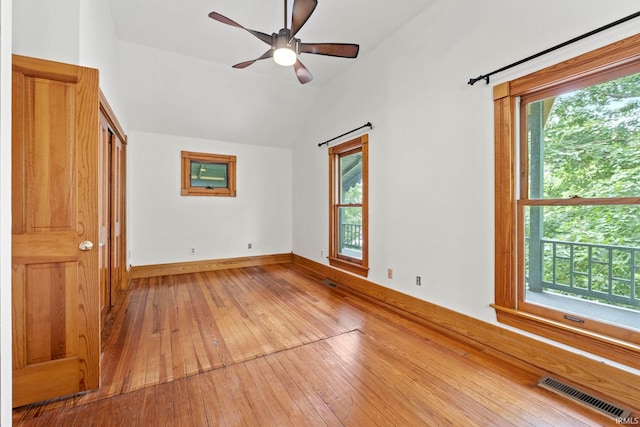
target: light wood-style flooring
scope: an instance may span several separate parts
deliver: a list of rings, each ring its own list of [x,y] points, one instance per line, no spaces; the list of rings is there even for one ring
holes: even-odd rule
[[[615,425],[614,421],[535,386],[544,372],[458,336],[447,335],[426,323],[341,287],[328,286],[322,278],[289,264],[275,265],[134,280],[114,308],[113,322],[103,337],[102,384],[100,391],[14,409],[13,425],[36,426],[448,426],[574,426]]]

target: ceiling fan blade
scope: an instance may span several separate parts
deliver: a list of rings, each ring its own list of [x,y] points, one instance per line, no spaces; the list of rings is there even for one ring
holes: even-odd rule
[[[272,45],[272,36],[261,32],[245,28],[239,24],[232,20],[220,14],[215,12],[211,12],[208,16],[213,19],[222,23],[239,28],[243,29],[251,33],[258,38],[267,44]]]
[[[305,66],[298,60],[296,62],[293,66],[297,77],[301,84],[309,83],[312,79],[313,81],[313,76]]]
[[[335,43],[300,43],[299,47],[300,53],[307,53],[349,58],[353,58],[357,57],[359,50],[359,45],[355,44]]]
[[[259,60],[265,59],[273,57],[273,49],[270,49],[266,52],[260,57],[253,60],[243,62],[233,65],[233,68],[242,69],[247,67]]]
[[[317,0],[294,0],[292,14],[292,19],[291,32],[290,36],[291,40],[307,21],[313,12],[317,5]]]

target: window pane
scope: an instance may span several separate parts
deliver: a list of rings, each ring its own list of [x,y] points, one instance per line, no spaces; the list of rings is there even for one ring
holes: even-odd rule
[[[339,215],[339,245],[338,250],[339,254],[358,259],[362,259],[362,246],[363,242],[362,225],[362,207],[338,207]]]
[[[525,247],[526,301],[633,329],[640,329],[640,205],[616,205],[612,206],[529,206],[526,210],[526,238]]]
[[[227,178],[228,175],[226,163],[213,163],[199,162],[191,161],[191,187],[218,188],[224,188],[228,187]]]
[[[529,198],[567,198],[572,196],[589,197],[624,197],[640,195],[640,93],[640,73],[627,76],[575,91],[528,104]]]
[[[340,157],[340,163],[339,167],[340,171],[340,204],[362,204],[362,152],[358,152],[350,155]]]

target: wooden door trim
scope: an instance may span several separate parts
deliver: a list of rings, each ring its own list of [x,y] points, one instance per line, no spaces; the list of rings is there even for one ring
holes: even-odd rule
[[[123,144],[127,144],[127,136],[117,118],[106,98],[102,91],[100,89],[99,94],[99,100],[100,110],[109,123],[117,137],[120,138]]]

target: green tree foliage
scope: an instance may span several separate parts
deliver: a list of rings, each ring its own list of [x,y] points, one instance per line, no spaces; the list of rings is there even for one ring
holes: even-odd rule
[[[349,204],[362,204],[362,153],[358,152],[357,153],[346,156],[341,160],[341,165],[342,203]],[[360,225],[362,224],[362,209],[358,207],[356,208],[345,208],[343,214],[342,223]]]
[[[536,154],[536,144],[530,141],[530,174],[533,180],[538,175],[534,172],[542,167],[542,190],[544,199],[640,197],[640,73],[620,78],[540,101],[536,108],[530,108],[530,140],[542,134],[542,150]],[[628,297],[630,293],[630,279],[633,268],[631,254],[640,260],[640,205],[613,204],[603,205],[531,207],[531,222],[538,218],[534,213],[539,209],[542,214],[542,238],[567,242],[632,247],[638,250],[591,248],[560,242],[554,246],[545,243],[542,269],[545,280],[563,284],[573,283],[574,288],[587,288],[587,277],[590,277],[592,290]],[[544,123],[542,132],[534,127]],[[535,163],[537,158],[542,158],[542,166]],[[640,284],[636,284],[636,294],[640,293]],[[536,119],[536,114],[544,116],[546,111],[548,116]],[[601,302],[612,303],[606,299]]]
[[[544,168],[543,189],[545,198],[566,198],[576,196],[587,198],[626,197],[640,197],[640,73],[592,86],[556,97],[544,127]],[[610,206],[546,207],[544,211],[544,237],[568,241],[631,246],[640,246],[640,208],[635,205]]]

